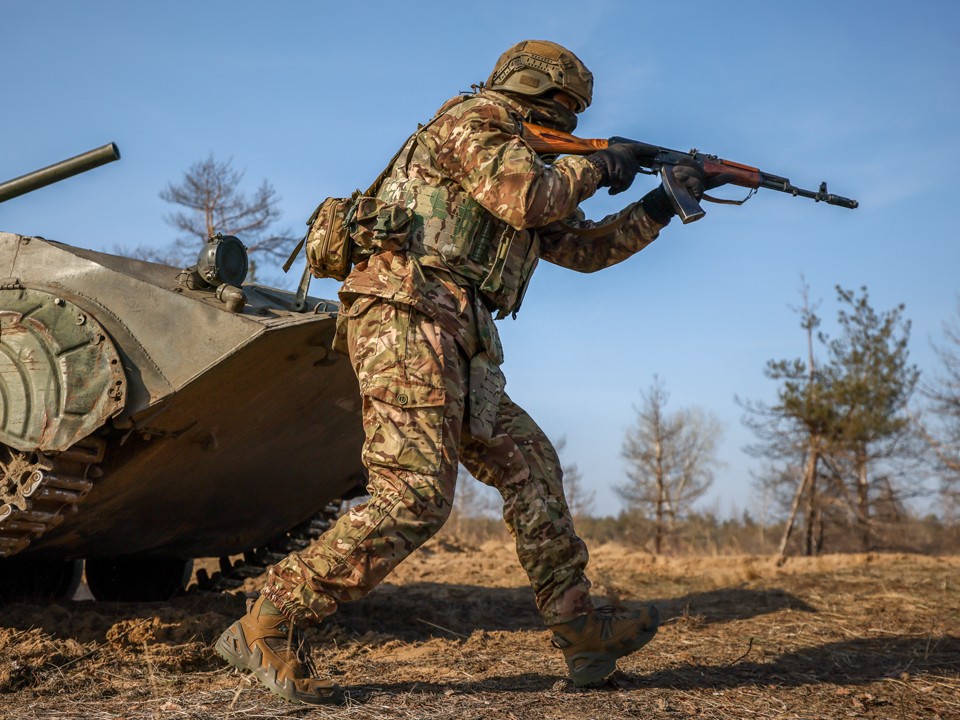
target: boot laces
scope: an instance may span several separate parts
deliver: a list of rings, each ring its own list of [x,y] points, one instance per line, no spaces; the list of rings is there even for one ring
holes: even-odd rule
[[[297,676],[303,671],[305,677],[313,677],[317,675],[316,668],[311,655],[311,648],[301,628],[297,627],[294,623],[287,621],[285,624],[287,628],[287,636],[285,640],[278,637],[266,638],[265,641],[281,660],[298,668]]]
[[[623,614],[617,612],[616,608],[612,605],[605,605],[595,609],[594,618],[601,623],[600,633],[600,637],[604,639],[611,637],[614,633],[614,623],[624,618]]]

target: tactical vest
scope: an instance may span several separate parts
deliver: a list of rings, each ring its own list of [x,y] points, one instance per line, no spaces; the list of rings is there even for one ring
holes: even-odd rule
[[[408,176],[407,169],[417,152],[434,164],[426,147],[418,141],[420,134],[428,129],[428,124],[409,139],[377,194],[377,198],[387,204],[398,204],[412,211],[413,219],[407,251],[418,256],[422,265],[447,270],[477,289],[489,307],[498,309],[500,318],[518,311],[527,285],[536,267],[539,257],[539,238],[534,231],[513,229],[484,208],[457,185],[450,183],[438,185]],[[450,103],[441,110],[441,114],[455,104]]]

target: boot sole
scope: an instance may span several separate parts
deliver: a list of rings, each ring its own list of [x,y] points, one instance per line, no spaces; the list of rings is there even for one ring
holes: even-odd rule
[[[216,653],[234,667],[242,671],[249,671],[271,692],[292,703],[299,704],[341,704],[344,698],[339,688],[334,686],[328,694],[305,693],[299,692],[291,680],[277,681],[277,670],[268,664],[264,664],[261,650],[256,647],[250,648],[246,640],[239,622],[235,622],[222,633],[215,645]]]

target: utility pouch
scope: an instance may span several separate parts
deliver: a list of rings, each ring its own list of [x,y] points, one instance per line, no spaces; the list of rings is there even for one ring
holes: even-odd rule
[[[402,250],[407,247],[413,226],[414,212],[398,203],[387,202],[376,197],[363,196],[357,198],[354,218],[353,239],[362,252],[369,255],[377,252]]]
[[[499,337],[499,333],[493,318],[478,294],[474,294],[474,314],[477,337],[482,350],[494,364],[501,365],[504,359],[502,345]]]
[[[482,442],[489,444],[492,439],[499,406],[506,382],[505,377],[499,366],[483,351],[471,358],[469,369],[469,427],[471,435]]]
[[[312,275],[318,278],[328,277],[343,281],[351,269],[353,245],[351,235],[351,227],[356,210],[356,201],[361,196],[358,189],[350,198],[328,198],[321,202],[307,222],[309,227],[305,240],[307,265]]]
[[[499,240],[496,257],[489,272],[479,285],[480,292],[499,310],[498,318],[502,318],[511,312],[516,313],[526,286],[535,269],[539,259],[539,236],[534,232],[519,231],[508,227]]]

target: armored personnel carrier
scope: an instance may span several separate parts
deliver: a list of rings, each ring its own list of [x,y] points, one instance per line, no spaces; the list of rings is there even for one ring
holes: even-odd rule
[[[366,480],[359,461],[362,436],[359,393],[349,362],[332,349],[337,303],[306,296],[306,281],[293,293],[245,282],[247,254],[238,238],[217,236],[200,251],[196,266],[184,269],[84,249],[41,238],[0,232],[0,596],[24,595],[67,596],[75,590],[83,560],[90,591],[101,600],[157,600],[182,590],[195,557],[221,557],[221,572],[200,577],[201,583],[220,587],[239,583],[323,532],[339,499],[359,493]],[[103,148],[0,185],[0,201],[120,157],[114,145]]]

